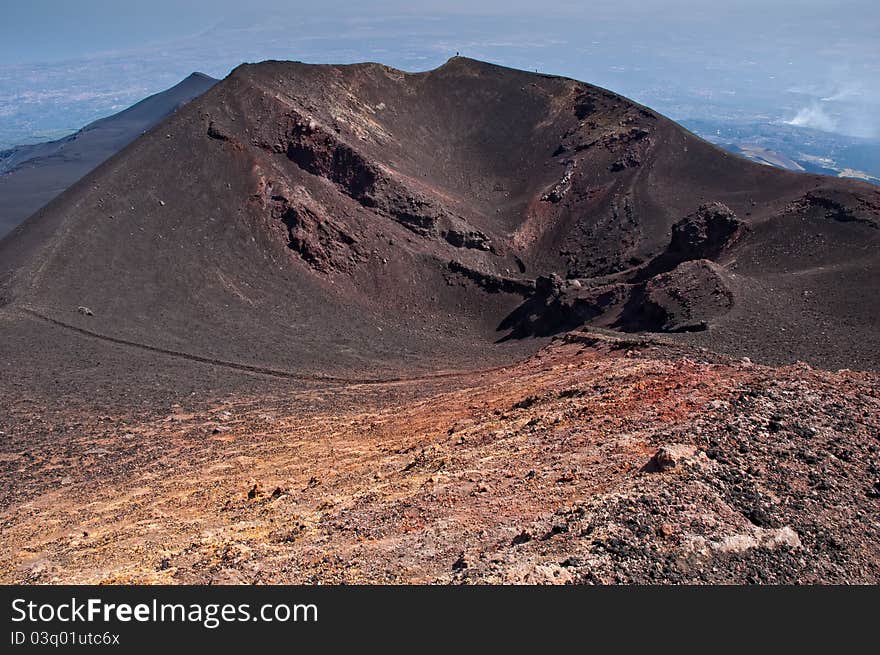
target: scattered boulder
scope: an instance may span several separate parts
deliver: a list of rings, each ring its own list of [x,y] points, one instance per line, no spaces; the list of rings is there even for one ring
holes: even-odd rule
[[[753,528],[752,532],[730,535],[717,542],[711,544],[712,548],[719,553],[734,554],[743,553],[754,548],[763,548],[769,550],[773,550],[784,547],[792,548],[801,548],[801,541],[798,534],[789,526],[776,529]]]
[[[228,141],[230,138],[229,134],[223,129],[221,128],[212,120],[209,124],[207,131],[207,135],[211,138],[217,140],[224,141]]]
[[[668,444],[659,448],[644,469],[649,472],[663,472],[693,462],[700,456],[706,457],[696,446],[685,444]]]

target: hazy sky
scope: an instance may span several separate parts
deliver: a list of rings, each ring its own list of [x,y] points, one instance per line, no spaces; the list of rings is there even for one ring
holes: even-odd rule
[[[341,2],[337,0],[303,2],[223,0],[28,0],[0,0],[0,144],[69,130],[171,85],[195,69],[221,78],[238,63],[273,58],[323,62],[380,61],[409,70],[431,69],[456,52],[508,65],[567,75],[614,89],[679,119],[708,116],[736,119],[786,120],[835,132],[880,137],[880,3],[875,0],[716,0],[706,1],[612,0],[590,1],[538,0]]]
[[[749,41],[757,32],[769,37],[790,38],[802,30],[803,48],[816,48],[815,37],[821,36],[829,23],[845,26],[854,38],[862,36],[877,38],[880,4],[873,0],[607,0],[592,1],[552,0],[429,0],[420,2],[389,0],[355,2],[334,0],[307,1],[262,0],[256,3],[233,0],[33,0],[22,2],[3,0],[3,20],[0,24],[0,60],[9,63],[36,62],[86,56],[108,50],[137,48],[180,39],[219,27],[255,27],[278,20],[294,30],[299,23],[315,18],[336,19],[343,23],[354,16],[380,19],[397,16],[458,15],[464,24],[472,16],[491,15],[507,18],[524,17],[551,18],[588,31],[596,21],[621,20],[634,27],[634,40],[668,31],[680,37],[699,30],[710,30],[707,39],[719,33]]]

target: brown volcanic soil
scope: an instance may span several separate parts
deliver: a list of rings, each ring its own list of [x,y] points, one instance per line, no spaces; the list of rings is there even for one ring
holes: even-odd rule
[[[432,72],[408,74],[375,64],[321,66],[274,62],[243,66],[75,185],[0,243],[0,388],[7,414],[0,416],[4,475],[1,540],[5,581],[712,581],[877,582],[877,374],[825,369],[876,370],[880,364],[876,284],[880,262],[880,190],[865,184],[771,169],[726,154],[644,107],[584,83],[456,58]]]
[[[103,416],[71,407],[47,420],[26,406],[14,407],[0,460],[7,480],[0,513],[2,582],[296,583],[421,582],[609,583],[732,582],[877,583],[880,579],[880,468],[880,393],[876,374],[820,372],[804,364],[776,369],[736,362],[650,340],[574,333],[511,369],[422,382],[316,386],[251,395],[232,395],[217,403],[183,400],[148,420],[125,414]]]

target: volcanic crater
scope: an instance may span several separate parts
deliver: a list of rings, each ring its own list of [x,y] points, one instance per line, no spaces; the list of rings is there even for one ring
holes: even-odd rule
[[[455,57],[435,70],[411,74],[378,64],[320,65],[275,61],[243,65],[70,188],[0,242],[0,305],[5,479],[21,481],[3,497],[5,581],[469,581],[745,581],[878,580],[871,474],[876,476],[876,371],[880,364],[880,190],[865,183],[769,168],[725,153],[648,108],[590,84]],[[817,524],[787,485],[813,485],[802,460],[787,473],[776,464],[803,456],[825,462],[833,501]],[[623,494],[646,499],[633,516],[651,528],[619,523]],[[428,542],[435,559],[394,555]],[[271,522],[299,527],[287,541],[268,528]],[[689,495],[701,501],[684,509],[672,501]],[[114,549],[111,540],[146,530]],[[259,491],[269,478],[278,494]],[[847,521],[866,521],[848,534]],[[160,562],[149,549],[162,542]]]

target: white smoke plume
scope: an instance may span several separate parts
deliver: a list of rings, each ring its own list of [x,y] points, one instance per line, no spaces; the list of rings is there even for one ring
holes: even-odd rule
[[[820,130],[828,132],[836,132],[838,128],[837,121],[825,111],[825,110],[817,101],[810,105],[799,110],[795,116],[790,120],[785,122],[790,125],[801,127],[806,127]]]

